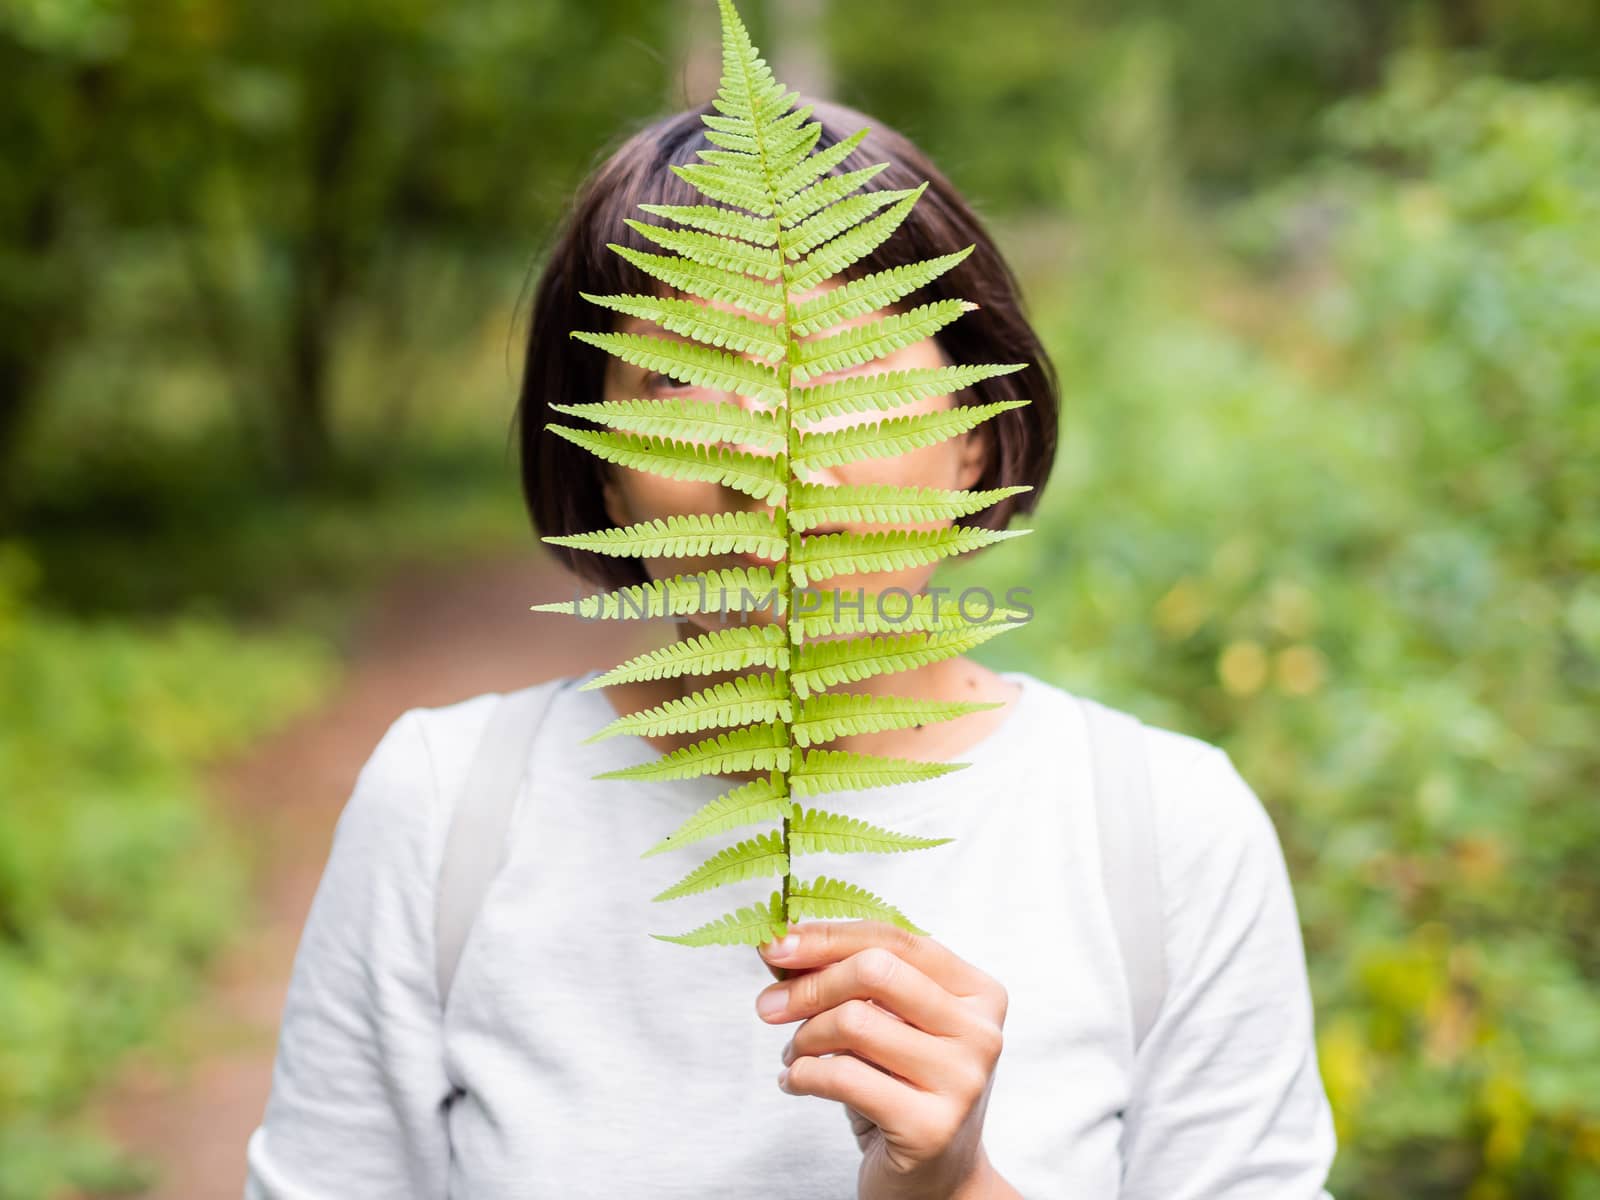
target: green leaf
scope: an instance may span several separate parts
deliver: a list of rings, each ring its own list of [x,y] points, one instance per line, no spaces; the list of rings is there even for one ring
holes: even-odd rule
[[[1028,485],[973,491],[881,485],[828,485],[812,483],[792,484],[789,495],[788,524],[795,530],[805,531],[816,526],[848,521],[918,523],[955,519],[982,511],[1008,497],[1032,490]]]
[[[889,164],[884,162],[823,179],[786,201],[780,206],[778,214],[781,224],[785,227],[793,226],[838,200],[853,193],[865,183],[887,168]]]
[[[757,317],[778,318],[785,312],[784,291],[778,284],[757,280],[741,273],[695,263],[679,256],[658,255],[609,242],[607,247],[644,272],[678,290],[712,301],[732,304]]]
[[[858,637],[842,640],[805,643],[797,649],[796,661],[790,677],[797,696],[803,698],[841,682],[856,682],[876,675],[906,670],[965,653],[1007,629],[1015,628],[1017,623],[998,622],[960,629]]]
[[[775,248],[758,247],[742,241],[704,232],[678,230],[626,218],[624,222],[647,239],[703,265],[747,273],[763,279],[777,278],[782,272],[782,262]]]
[[[967,258],[975,247],[969,246],[962,250],[929,260],[901,265],[846,282],[796,305],[790,325],[793,335],[806,337],[856,316],[881,310],[942,275]],[[871,196],[899,196],[901,192],[886,191],[867,194]],[[798,227],[803,231],[816,217]]]
[[[852,377],[796,390],[793,399],[793,412],[801,424],[845,413],[888,410],[931,397],[954,394],[981,380],[1015,372],[1029,364],[994,364],[990,365],[921,368]]]
[[[865,222],[823,246],[798,263],[785,268],[785,281],[791,292],[808,290],[835,275],[870,253],[890,237],[907,216],[927,185],[923,183],[914,195],[899,202],[877,217]]]
[[[784,913],[782,892],[774,890],[765,906],[759,905],[744,907],[683,935],[649,935],[659,940],[695,947],[714,945],[756,945],[782,938],[789,929]]]
[[[842,575],[901,570],[974,550],[1000,541],[1028,534],[1030,530],[992,530],[980,527],[953,526],[934,530],[899,530],[870,533],[841,533],[809,537],[802,542],[789,567],[791,577],[797,587],[806,587],[814,581]]]
[[[790,638],[795,643],[832,636],[863,634],[962,631],[999,625],[1009,628],[1027,622],[1027,612],[986,601],[980,614],[967,616],[960,596],[899,591],[869,592],[859,589],[812,589],[796,595],[797,620],[790,623]]]
[[[680,779],[750,770],[789,770],[790,756],[787,731],[782,722],[743,727],[720,734],[672,751],[654,761],[598,774],[593,778],[643,781]]]
[[[647,857],[684,846],[730,829],[764,820],[778,819],[788,815],[792,806],[782,774],[774,772],[766,777],[750,781],[719,796],[705,805],[684,822],[677,830],[641,855]]]
[[[624,733],[648,737],[695,731],[713,727],[725,727],[792,719],[792,707],[786,681],[773,674],[763,673],[722,682],[688,695],[620,717],[586,740],[591,743]]]
[[[695,674],[712,674],[755,667],[787,669],[790,657],[786,633],[780,626],[760,624],[739,626],[710,631],[636,656],[583,684],[580,691],[626,683]]]
[[[789,772],[790,795],[797,798],[831,792],[865,789],[928,780],[965,768],[967,763],[913,760],[864,754],[852,751],[812,748],[799,753],[800,762]]]
[[[782,834],[775,832],[767,835],[745,840],[721,851],[686,875],[682,880],[653,897],[653,901],[662,901],[705,891],[754,878],[787,874],[789,870],[789,855],[784,851]]]
[[[999,414],[1026,405],[1029,401],[1003,401],[981,405],[961,405],[947,409],[857,424],[834,430],[802,435],[793,466],[797,472],[823,469],[872,458],[891,457],[929,446],[963,434]]]
[[[595,304],[661,325],[665,329],[691,337],[704,344],[740,353],[752,353],[766,359],[782,359],[788,351],[780,327],[751,317],[679,298],[629,295],[603,296],[580,292],[583,298]]]
[[[777,233],[771,220],[758,218],[726,208],[709,205],[675,205],[639,204],[639,208],[649,214],[664,217],[688,226],[728,237],[736,237],[763,246],[776,246]]]
[[[812,881],[794,883],[789,894],[791,917],[849,918],[887,921],[918,935],[926,935],[926,931],[915,925],[897,909],[870,892],[855,885],[821,875]]]
[[[785,434],[774,414],[733,404],[679,397],[662,397],[603,401],[572,405],[550,404],[551,411],[582,418],[632,433],[708,443],[724,442],[781,449],[786,443]]]
[[[599,348],[629,363],[649,370],[662,372],[674,379],[697,386],[732,391],[764,404],[779,406],[786,402],[785,392],[778,386],[778,374],[775,369],[723,352],[676,339],[643,334],[603,333],[575,330],[569,336]]]
[[[976,311],[977,306],[961,300],[944,300],[847,328],[834,335],[800,343],[792,376],[793,382],[802,383],[814,376],[837,371],[881,358],[926,339],[967,312]]]
[[[718,569],[675,576],[571,600],[533,605],[531,611],[573,615],[588,619],[654,619],[677,615],[760,611],[762,598],[777,596],[776,611],[782,612],[782,593],[771,570],[755,567]]]
[[[803,701],[793,719],[792,730],[796,744],[803,747],[849,735],[865,734],[943,722],[981,711],[1003,707],[1003,703],[952,702],[885,695],[846,693],[821,693]]]
[[[782,510],[774,510],[779,519],[757,512],[723,512],[682,516],[675,515],[593,533],[542,537],[543,542],[617,556],[654,557],[680,557],[732,553],[755,553],[780,560],[787,552],[787,536],[781,521]]]
[[[842,814],[809,809],[791,819],[790,826],[790,853],[840,852],[894,853],[934,847],[955,840],[950,838],[930,838],[897,833]]]
[[[788,472],[783,454],[770,456],[652,436],[576,429],[547,423],[545,430],[581,446],[605,461],[668,478],[718,483],[749,495],[758,500],[781,504],[785,501]]]

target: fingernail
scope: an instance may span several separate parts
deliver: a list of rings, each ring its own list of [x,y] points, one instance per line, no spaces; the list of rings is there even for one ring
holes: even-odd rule
[[[781,959],[789,956],[797,949],[799,941],[797,935],[790,934],[769,944],[762,950],[766,958],[773,959]]]
[[[758,999],[757,1007],[758,1013],[764,1017],[769,1017],[780,1013],[786,1008],[787,1000],[787,989],[781,988],[772,991],[764,992]]]
[[[793,1062],[794,1055],[794,1045],[791,1039],[783,1048],[781,1058],[786,1067]]]
[[[780,1070],[778,1077],[778,1084],[781,1089],[787,1090],[787,1084],[789,1073],[788,1067],[785,1067]]]

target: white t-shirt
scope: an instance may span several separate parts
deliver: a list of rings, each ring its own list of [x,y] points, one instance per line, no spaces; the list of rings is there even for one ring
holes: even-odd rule
[[[466,944],[442,1021],[434,976],[434,890],[452,807],[495,696],[405,712],[376,747],[343,811],[296,957],[265,1119],[249,1141],[247,1200],[509,1199],[851,1200],[861,1155],[840,1103],[779,1090],[780,1051],[799,1023],[768,1025],[754,1013],[755,997],[773,980],[753,947],[689,948],[645,936],[686,931],[771,893],[770,879],[655,904],[650,899],[716,851],[767,827],[749,827],[645,859],[639,856],[730,783],[715,777],[656,783],[592,780],[594,773],[658,757],[642,737],[581,741],[616,716],[604,694],[575,687],[585,676],[540,686],[559,688],[532,750],[507,854]],[[1129,996],[1101,880],[1085,716],[1072,695],[1022,672],[1008,672],[1024,694],[996,731],[958,757],[972,765],[931,781],[820,797],[827,807],[906,833],[956,840],[905,854],[814,854],[797,859],[796,876],[833,875],[869,888],[1007,989],[1010,1003],[983,1135],[995,1168],[1028,1200],[1315,1200],[1321,1198],[1336,1139],[1317,1064],[1302,940],[1280,846],[1265,810],[1223,751],[1191,736],[1146,726],[1163,909],[1168,993],[1136,1058]]]

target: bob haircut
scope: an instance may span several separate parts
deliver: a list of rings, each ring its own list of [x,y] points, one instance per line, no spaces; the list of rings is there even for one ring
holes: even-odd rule
[[[709,102],[655,121],[632,135],[584,181],[552,244],[535,291],[516,416],[523,494],[533,525],[543,535],[569,535],[614,527],[604,508],[602,484],[611,466],[565,439],[545,432],[552,403],[583,403],[602,399],[608,354],[569,336],[569,330],[610,332],[619,314],[582,299],[580,290],[595,294],[669,294],[665,286],[607,248],[610,242],[653,252],[657,249],[623,221],[642,203],[690,205],[707,199],[667,168],[697,163]],[[988,431],[989,460],[974,490],[1029,484],[1035,490],[1010,497],[957,523],[1003,529],[1015,513],[1034,509],[1055,455],[1059,403],[1055,370],[1023,312],[1017,280],[974,212],[924,153],[902,134],[849,107],[802,96],[823,128],[815,150],[836,144],[865,126],[872,130],[832,174],[888,162],[861,190],[914,188],[926,179],[930,185],[891,237],[836,277],[840,281],[974,247],[969,257],[887,310],[892,312],[946,298],[962,298],[980,305],[933,336],[951,363],[1028,362],[1024,370],[980,381],[954,396],[957,405],[1029,398],[1033,403],[1000,414],[978,429]],[[546,544],[559,560],[588,582],[610,589],[649,581],[644,564],[638,557],[616,557]]]

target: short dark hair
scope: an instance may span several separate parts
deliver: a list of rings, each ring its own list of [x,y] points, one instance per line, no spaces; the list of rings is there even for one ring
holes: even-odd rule
[[[607,353],[568,336],[570,330],[611,331],[618,314],[583,299],[580,294],[661,294],[661,285],[606,246],[611,242],[653,252],[658,249],[625,223],[641,203],[688,205],[707,201],[667,167],[697,163],[709,103],[658,120],[634,133],[587,178],[554,238],[535,289],[516,416],[523,494],[533,525],[543,535],[566,535],[611,527],[601,492],[607,464],[565,439],[546,432],[551,403],[585,403],[603,398]],[[907,298],[911,305],[958,297],[980,305],[934,335],[952,364],[1028,362],[1024,370],[979,381],[956,396],[956,404],[1028,399],[1032,402],[989,420],[991,454],[975,489],[1029,484],[1035,489],[1004,500],[959,522],[999,530],[1017,513],[1034,509],[1055,457],[1059,403],[1055,371],[1023,311],[1018,282],[975,213],[921,150],[905,136],[865,114],[836,103],[802,97],[823,129],[815,149],[821,150],[868,126],[872,132],[833,170],[835,174],[889,162],[862,190],[915,188],[925,179],[930,185],[892,236],[837,277],[842,280],[975,247],[963,261]],[[648,581],[642,560],[550,546],[559,559],[587,581],[609,588]]]

